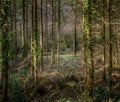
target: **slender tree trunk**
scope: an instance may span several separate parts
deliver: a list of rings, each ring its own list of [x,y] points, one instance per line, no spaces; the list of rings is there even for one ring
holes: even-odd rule
[[[58,3],[58,22],[57,20],[58,23],[57,28],[58,26],[57,35],[57,68],[59,71],[60,63],[60,42],[61,28],[61,9],[60,4],[61,6],[61,0],[59,0]]]
[[[17,59],[17,44],[18,46],[17,41],[17,31],[16,22],[17,24],[16,15],[16,10],[17,12],[16,7],[16,0],[14,0],[12,1],[13,5],[13,27],[14,33],[13,37],[14,41],[14,49],[13,49],[15,53],[14,55],[16,55],[14,57],[16,61]]]
[[[48,4],[48,0],[46,0],[46,13],[45,17],[46,19],[45,25],[46,37],[46,48],[47,60],[48,58],[49,47],[48,44],[48,37],[49,39],[48,34],[48,6],[47,8]]]
[[[40,66],[40,70],[43,71],[43,2],[44,1],[40,0],[40,9],[41,13],[40,17],[41,15],[40,20],[40,33],[41,31],[40,36],[40,59],[41,63]]]
[[[11,31],[15,30],[14,29],[14,16],[13,18],[14,14],[14,0],[12,0],[11,3],[11,17],[12,15],[11,20]],[[11,38],[12,42],[11,40],[12,43],[10,44],[12,52],[13,54],[14,48],[14,35],[12,34]],[[11,59],[12,61],[11,66],[13,70],[14,65],[13,61],[14,63],[14,55],[12,54]]]
[[[37,47],[38,43],[37,45],[38,41],[38,34],[37,21],[37,0],[32,0],[32,38],[31,36],[32,42],[31,41],[32,45],[32,49],[31,47],[32,51],[32,66],[34,70],[34,71],[35,85],[37,81],[37,49],[38,45]]]
[[[83,46],[84,60],[85,74],[85,84],[87,82],[88,70],[88,65],[87,58],[87,54],[88,46],[87,48],[88,44],[87,46],[87,40],[86,27],[86,20],[85,11],[86,13],[85,8],[85,0],[83,0],[83,6],[84,4],[83,11],[83,31],[82,35],[83,41]]]
[[[105,81],[106,79],[106,70],[105,72],[106,68],[105,70],[106,66],[106,43],[105,32],[106,34],[105,29],[105,22],[104,24],[105,16],[105,0],[103,0],[102,3],[102,11],[103,9],[102,14],[102,19],[103,23],[102,24],[103,28],[101,29],[103,29],[102,33],[103,45],[103,51],[101,52],[103,52],[102,56],[103,62],[103,67],[104,65],[103,70],[103,74],[102,81]]]
[[[24,38],[23,42],[24,40],[23,49],[23,58],[26,57],[26,33],[25,26],[26,28],[25,23],[25,19],[26,21],[25,16],[25,8],[26,4],[25,6],[25,0],[22,0],[23,12],[23,40]]]
[[[29,6],[28,0],[26,0],[26,48],[25,46],[26,50],[26,59],[27,61],[28,50],[29,52],[28,46],[30,41],[29,40],[29,35],[28,28],[29,20],[28,22],[29,17],[27,16],[29,16],[28,11],[28,4]]]
[[[54,35],[55,31],[54,33],[55,27],[54,21],[55,23],[54,18],[55,20],[55,16],[54,12],[55,14],[54,9],[54,0],[52,0],[52,31],[51,40],[52,44],[51,53],[51,66],[52,64],[52,67],[55,62],[55,45],[54,41],[55,43],[54,39],[55,40],[54,38],[55,36],[54,37],[55,33]]]
[[[114,31],[116,42],[115,40],[115,45],[116,49],[114,53],[115,53],[115,67],[114,65],[115,69],[119,63],[119,38],[117,30],[119,29],[117,24],[115,24],[114,27]],[[115,20],[118,21],[119,21],[119,15],[115,14]]]
[[[107,4],[108,2],[108,28],[109,40],[108,38],[109,46],[109,61],[108,74],[109,90],[110,92],[112,88],[112,68],[113,70],[112,66],[113,68],[112,61],[112,39],[111,26],[111,22],[110,24],[111,20],[111,0],[108,0]]]
[[[76,29],[77,25],[77,8],[76,10],[77,6],[76,8],[77,0],[74,0],[74,17],[75,15],[74,21],[75,25],[74,23],[74,53],[73,51],[74,57],[76,57],[76,53],[77,41],[77,27]]]

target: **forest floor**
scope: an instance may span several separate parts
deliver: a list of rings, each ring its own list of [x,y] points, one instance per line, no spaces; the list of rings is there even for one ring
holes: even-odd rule
[[[66,55],[62,55],[61,54],[59,72],[56,67],[56,63],[53,65],[50,64],[50,57],[46,58],[45,56],[44,61],[44,70],[41,74],[39,71],[39,67],[38,68],[38,74],[37,81],[36,85],[34,82],[34,78],[31,75],[31,69],[30,58],[28,58],[26,62],[25,58],[20,64],[18,60],[18,62],[14,71],[11,68],[9,75],[9,95],[11,102],[120,102],[120,65],[115,65],[117,66],[113,69],[112,80],[112,92],[108,92],[108,84],[107,80],[105,81],[102,81],[103,70],[103,66],[101,58],[101,56],[97,56],[95,59],[94,64],[95,68],[95,72],[94,77],[95,75],[93,90],[93,97],[91,98],[88,94],[87,88],[85,84],[85,71],[83,59],[83,55],[81,54],[77,54],[76,58],[71,54],[64,54]],[[106,65],[106,80],[107,78],[108,80],[108,74],[107,69],[108,71],[108,65]],[[39,66],[40,62],[39,60],[38,65]]]

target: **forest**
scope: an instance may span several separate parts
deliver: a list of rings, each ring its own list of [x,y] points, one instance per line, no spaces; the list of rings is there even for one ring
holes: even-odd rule
[[[120,0],[0,0],[0,102],[120,102]]]

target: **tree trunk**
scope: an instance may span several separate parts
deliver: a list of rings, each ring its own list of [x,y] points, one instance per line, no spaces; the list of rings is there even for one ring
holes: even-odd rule
[[[112,39],[111,26],[111,22],[110,24],[111,20],[111,0],[108,0],[107,4],[108,2],[108,32],[109,36],[108,40],[109,44],[109,61],[108,74],[109,90],[110,92],[112,88],[112,68],[113,70],[112,66],[113,68],[112,63]]]
[[[1,0],[0,6],[1,10],[2,10],[4,11],[0,13],[1,15],[2,20],[1,21],[1,32],[2,36],[1,34],[2,41],[1,44],[1,48],[2,62],[1,61],[2,69],[2,76],[3,80],[2,78],[3,91],[2,89],[3,94],[2,98],[2,102],[8,102],[8,76],[9,62],[9,55],[8,57],[9,49],[9,43],[8,30],[9,30],[8,26],[5,25],[8,25],[8,15],[9,11],[8,13],[9,8],[7,7],[9,7],[8,2],[7,0]]]
[[[22,6],[23,10],[23,43],[24,41],[22,48],[23,46],[23,58],[26,57],[26,36],[25,23],[25,15],[26,11],[25,13],[25,8],[26,4],[25,6],[25,0],[22,0],[22,4],[23,8]]]
[[[48,37],[49,39],[48,34],[48,6],[47,8],[48,4],[48,0],[46,0],[46,12],[45,16],[46,20],[45,25],[46,39],[45,38],[46,44],[46,50],[47,60],[48,58],[49,47],[48,44]]]
[[[102,50],[103,55],[102,53],[103,64],[104,68],[103,66],[103,74],[102,81],[105,81],[106,79],[106,70],[105,72],[106,68],[105,70],[106,66],[106,43],[105,30],[105,22],[104,24],[105,16],[105,0],[103,0],[102,3],[102,28],[103,26],[102,30],[103,29],[102,33],[103,47],[103,52]]]
[[[85,51],[84,49],[85,53],[84,51],[85,59],[85,65],[86,63],[89,64],[85,66],[89,69],[87,70],[86,68],[86,71],[88,71],[87,86],[88,86],[89,94],[91,95],[93,92],[94,76],[94,63],[93,59],[94,61],[93,54],[93,47],[92,49],[93,45],[92,40],[92,36],[91,29],[92,31],[91,25],[92,27],[92,22],[91,15],[92,17],[92,12],[91,5],[92,7],[91,3],[92,4],[91,0],[85,0],[84,3],[84,15],[85,13],[84,18],[84,41],[85,39],[84,43],[84,47]]]
[[[59,0],[58,3],[58,19],[57,23],[58,21],[57,25],[58,23],[57,28],[58,26],[57,35],[57,68],[59,71],[60,63],[60,42],[61,28],[61,9],[60,4],[61,6],[61,0]]]
[[[31,47],[32,51],[32,66],[34,70],[34,75],[35,83],[36,85],[37,79],[37,51],[38,45],[37,47],[38,43],[38,34],[37,21],[37,0],[32,0],[32,38],[31,36],[32,42],[31,41],[32,45],[32,49]]]
[[[40,36],[40,62],[41,60],[40,66],[40,70],[43,71],[43,2],[44,1],[40,0],[40,9],[41,13],[40,17],[41,15],[40,20],[40,33],[41,31]]]
[[[74,46],[73,44],[74,48],[74,53],[73,51],[74,57],[76,57],[76,53],[77,43],[77,28],[76,30],[77,24],[77,20],[76,22],[77,18],[77,10],[76,3],[77,5],[77,0],[74,0],[74,17],[75,15],[74,21],[75,25],[74,23]]]

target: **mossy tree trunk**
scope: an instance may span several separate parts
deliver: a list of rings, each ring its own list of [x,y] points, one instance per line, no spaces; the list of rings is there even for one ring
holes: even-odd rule
[[[9,27],[8,21],[9,7],[8,9],[9,5],[9,0],[1,0],[0,4],[1,12],[0,10],[1,22],[1,28],[0,26],[1,33],[0,31],[1,35],[0,34],[1,38],[1,49],[2,61],[1,65],[2,69],[2,83],[3,91],[2,89],[3,94],[2,98],[2,102],[8,102],[8,76],[9,62],[9,55],[8,57],[9,49],[9,35],[8,37]]]
[[[32,55],[32,68],[34,72],[32,72],[34,76],[35,82],[36,84],[37,80],[37,58],[38,52],[37,54],[38,50],[38,34],[37,21],[37,0],[32,0],[32,34],[31,39],[32,47],[31,45]]]
[[[94,61],[93,54],[93,46],[92,39],[93,41],[92,36],[92,18],[91,20],[92,16],[92,10],[91,6],[92,4],[92,0],[84,0],[84,19],[83,17],[84,21],[84,29],[83,33],[84,45],[84,58],[85,62],[86,66],[85,64],[86,70],[87,82],[86,84],[88,87],[89,94],[92,94],[93,90],[94,78],[94,63],[93,59]]]

